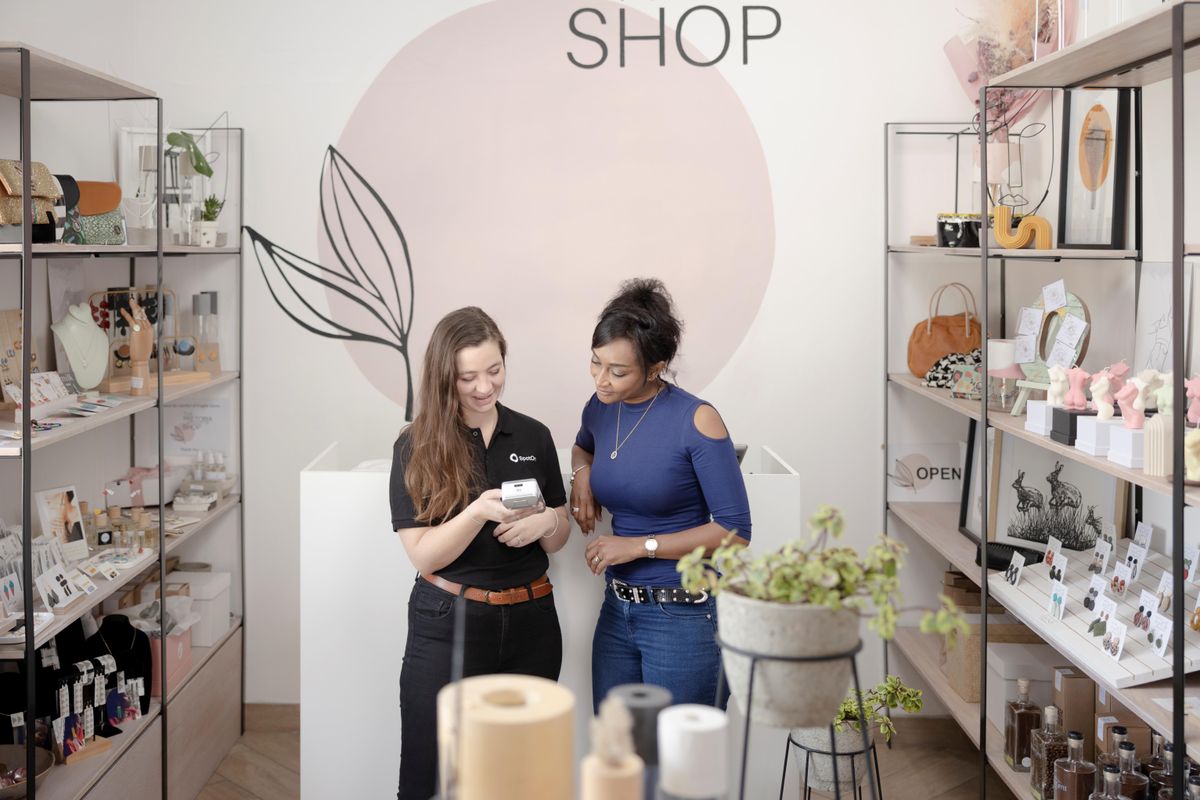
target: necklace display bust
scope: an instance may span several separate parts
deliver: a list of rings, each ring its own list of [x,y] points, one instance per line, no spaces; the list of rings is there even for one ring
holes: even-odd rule
[[[62,346],[76,383],[84,390],[90,390],[99,385],[104,378],[108,368],[108,337],[101,328],[94,323],[87,304],[71,305],[66,315],[50,327]]]

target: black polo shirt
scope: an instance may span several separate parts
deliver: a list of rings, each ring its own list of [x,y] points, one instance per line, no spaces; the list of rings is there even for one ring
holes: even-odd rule
[[[480,429],[467,429],[485,482],[483,488],[473,488],[470,497],[473,502],[485,489],[500,489],[502,482],[536,478],[548,507],[555,508],[565,505],[566,498],[557,454],[548,428],[537,420],[497,404],[499,419],[489,447],[485,447]],[[496,590],[525,585],[544,575],[548,567],[548,556],[537,541],[520,547],[509,547],[493,537],[497,523],[489,521],[459,557],[436,574],[448,580],[479,588]],[[390,497],[393,529],[429,526],[416,520],[416,507],[406,488],[404,476],[411,453],[406,430],[395,442],[390,481]],[[566,535],[566,531],[560,529],[556,535]]]

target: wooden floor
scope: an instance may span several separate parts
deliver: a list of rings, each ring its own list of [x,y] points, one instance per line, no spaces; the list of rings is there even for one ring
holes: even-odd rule
[[[880,747],[879,758],[884,797],[888,800],[976,800],[979,796],[979,753],[953,720],[946,719],[907,719],[898,721],[899,733],[892,749]],[[247,705],[247,730],[214,774],[198,800],[292,800],[300,797],[299,706]],[[1013,795],[989,768],[988,799],[1005,800]]]
[[[300,722],[298,705],[246,705],[246,731],[226,757],[197,800],[292,800],[300,797]]]
[[[953,719],[897,719],[898,732],[892,750],[880,746],[879,757],[883,794],[886,800],[978,800],[980,755],[978,751]],[[987,789],[988,800],[1006,800],[1014,796],[989,766]],[[870,796],[864,791],[864,800]]]

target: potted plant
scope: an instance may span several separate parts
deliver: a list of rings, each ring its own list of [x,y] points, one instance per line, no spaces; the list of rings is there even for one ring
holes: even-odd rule
[[[923,709],[922,692],[904,685],[899,677],[890,674],[883,682],[861,694],[861,716],[859,699],[852,689],[843,699],[832,720],[833,734],[828,725],[795,729],[791,732],[792,740],[803,749],[808,751],[806,781],[808,787],[817,791],[838,793],[842,796],[853,797],[867,774],[866,753],[863,749],[863,715],[872,741],[876,730],[885,742],[890,742],[896,731],[895,723],[889,712],[898,708],[910,713],[917,713]],[[836,750],[837,756],[836,781],[832,754]]]
[[[220,200],[214,195],[210,195],[204,199],[199,222],[195,222],[196,228],[193,238],[200,246],[209,247],[217,246],[217,221],[225,202]]]
[[[885,639],[893,637],[898,616],[898,578],[906,548],[896,540],[883,536],[862,555],[851,548],[831,546],[844,530],[844,520],[839,510],[823,505],[809,520],[810,542],[790,542],[775,552],[758,555],[729,538],[708,557],[700,547],[678,563],[683,586],[692,592],[707,591],[716,595],[724,668],[732,694],[746,710],[751,658],[736,651],[758,654],[751,714],[761,723],[788,728],[827,726],[850,683],[851,665],[849,659],[803,662],[770,659],[820,657],[852,652],[858,644],[860,616],[869,616],[869,627]],[[940,596],[941,609],[927,612],[921,620],[921,631],[939,633],[951,640],[967,627],[950,598]]]
[[[194,171],[198,174],[211,178],[213,174],[213,170],[206,156],[192,133],[177,131],[168,134],[166,138],[169,146],[168,155],[172,154],[176,151],[181,151],[189,160]]]

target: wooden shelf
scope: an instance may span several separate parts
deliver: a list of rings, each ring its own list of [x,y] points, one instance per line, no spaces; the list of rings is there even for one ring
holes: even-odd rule
[[[130,569],[121,573],[117,580],[109,581],[102,578],[94,579],[98,591],[77,602],[75,607],[66,613],[56,615],[54,620],[35,635],[35,646],[40,647],[73,623],[88,614],[110,597],[120,592],[143,575],[158,568],[158,560],[154,559],[141,569]],[[240,503],[241,496],[231,494],[219,502],[197,523],[180,536],[168,537],[165,546],[166,555],[170,555],[189,539],[207,528]],[[24,642],[0,646],[0,660],[24,659],[25,647]]]
[[[80,245],[58,244],[33,244],[33,254],[35,258],[74,258],[97,257],[148,258],[157,256],[157,251],[153,245]],[[219,255],[240,254],[239,246],[211,247],[168,245],[163,250],[164,256],[173,257],[189,255]],[[18,243],[0,243],[0,259],[20,259],[23,247]]]
[[[975,564],[977,545],[960,532],[958,525],[960,504],[950,503],[893,502],[888,504],[889,511],[935,550],[956,569],[979,584],[980,568]]]
[[[908,660],[929,688],[947,708],[952,716],[975,746],[979,747],[980,704],[965,702],[949,685],[939,666],[940,639],[936,636],[923,634],[911,627],[898,627],[893,643]],[[1005,761],[1003,751],[1004,740],[1002,732],[989,722],[986,735],[986,750],[989,763],[1007,787],[1019,798],[1027,797],[1029,790],[1030,773],[1014,772]]]
[[[989,258],[1002,259],[1045,260],[1137,260],[1138,250],[1064,249],[1046,249],[1042,250],[989,248]],[[915,254],[944,257],[955,257],[980,259],[981,248],[960,248],[907,245],[889,245],[888,252],[895,254]]]
[[[1130,19],[1106,31],[1005,74],[992,82],[991,86],[1008,88],[1137,87],[1150,85],[1171,77],[1171,56],[1173,4]],[[1200,50],[1193,48],[1200,40],[1200,10],[1184,8],[1184,40],[1185,48],[1184,71],[1190,72],[1200,68]]]
[[[136,721],[119,724],[122,733],[110,738],[111,746],[108,751],[74,764],[56,764],[47,774],[45,778],[37,782],[37,797],[43,800],[81,800],[153,722],[161,713],[161,703],[152,699],[148,712]]]
[[[156,97],[154,92],[91,68],[18,42],[0,42],[0,94],[15,97],[20,97],[20,60],[17,48],[30,51],[30,100],[64,100],[151,99]]]
[[[153,396],[135,398],[127,395],[120,395],[129,398],[116,407],[87,417],[55,417],[53,421],[62,422],[61,427],[34,435],[31,449],[35,451],[129,417],[142,411],[157,407],[157,398]],[[164,387],[163,399],[166,404],[236,381],[240,375],[235,370],[222,373],[203,383],[184,384]],[[21,453],[20,439],[0,438],[0,458],[19,458]],[[0,430],[19,431],[21,427],[11,422],[0,424]]]
[[[1152,551],[1138,578],[1121,599],[1111,596],[1118,603],[1117,618],[1128,626],[1129,632],[1119,663],[1100,650],[1100,640],[1087,632],[1088,625],[1097,617],[1082,604],[1092,576],[1085,568],[1090,554],[1064,551],[1068,559],[1068,570],[1064,580],[1068,587],[1067,605],[1062,622],[1054,619],[1046,609],[1050,586],[1046,564],[1029,565],[1023,570],[1020,584],[1013,588],[999,572],[989,577],[989,593],[1049,644],[1104,686],[1122,689],[1171,678],[1173,651],[1182,644],[1173,640],[1165,658],[1159,656],[1147,645],[1145,633],[1134,627],[1132,620],[1137,608],[1140,590],[1156,591],[1163,571],[1171,569],[1167,558]],[[1185,626],[1184,648],[1186,671],[1193,672],[1200,668],[1200,634]],[[1111,576],[1113,564],[1122,560],[1132,540],[1118,539],[1106,578]],[[1187,599],[1185,613],[1195,606],[1199,587],[1189,583],[1184,589]]]
[[[169,707],[181,690],[206,666],[209,661],[226,642],[235,635],[241,634],[242,626],[242,618],[232,614],[229,629],[212,646],[206,647],[192,646],[192,666],[187,675],[176,685],[171,688],[168,694],[167,702]]]
[[[1126,468],[1105,458],[1099,458],[1041,435],[1025,430],[1025,416],[1013,417],[1008,411],[998,408],[989,410],[988,421],[990,427],[1052,451],[1061,457],[1072,460],[1120,479],[1165,495],[1170,496],[1173,490],[1172,481],[1167,478],[1148,476],[1142,470]],[[969,418],[978,420],[980,416],[980,403],[976,401],[961,400],[951,397],[948,390],[922,386],[920,380],[908,374],[892,373],[888,381],[893,385],[929,400]],[[1200,488],[1190,487],[1184,492],[1187,505],[1200,506]]]

